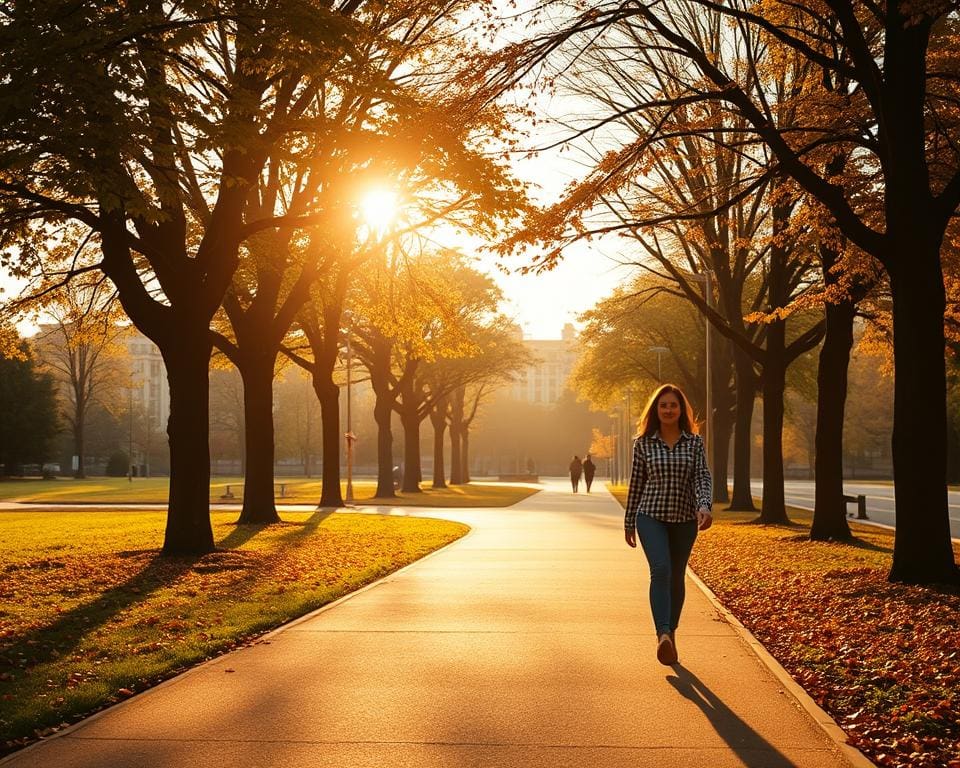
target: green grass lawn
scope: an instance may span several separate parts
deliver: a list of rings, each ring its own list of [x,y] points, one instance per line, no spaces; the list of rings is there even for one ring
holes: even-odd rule
[[[0,480],[0,500],[47,503],[147,503],[164,504],[167,500],[169,477],[150,478],[92,478],[84,480],[63,479],[49,480]],[[501,485],[470,484],[435,490],[426,486],[421,494],[401,494],[395,499],[378,499],[374,497],[376,482],[366,477],[354,481],[355,504],[439,507],[494,507],[509,506],[535,492],[535,488]],[[316,503],[321,496],[322,482],[308,478],[280,478],[275,483],[275,499],[281,503]],[[211,502],[239,503],[243,497],[243,479],[236,477],[218,477],[211,480],[210,491]],[[222,499],[228,487],[235,498]]]
[[[196,558],[161,558],[156,547],[165,522],[165,513],[145,510],[107,511],[90,508],[82,511],[57,509],[0,512],[0,740],[8,750],[144,688],[373,581],[464,535],[466,525],[443,520],[321,512],[287,512],[284,523],[271,526],[235,526],[236,512],[215,512],[211,515],[219,551]]]

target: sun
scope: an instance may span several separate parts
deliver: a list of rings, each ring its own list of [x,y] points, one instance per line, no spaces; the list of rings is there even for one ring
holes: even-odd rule
[[[360,205],[362,216],[369,229],[378,237],[382,237],[398,214],[397,193],[384,188],[374,188],[365,194]]]

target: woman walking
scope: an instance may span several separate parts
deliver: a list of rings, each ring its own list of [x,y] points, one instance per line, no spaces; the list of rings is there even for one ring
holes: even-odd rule
[[[657,660],[666,665],[678,663],[675,636],[685,596],[685,568],[698,531],[708,529],[712,523],[711,503],[712,486],[702,439],[698,434],[689,403],[680,388],[666,383],[653,393],[642,415],[638,435],[634,442],[633,462],[625,514],[625,540],[630,547],[636,547],[638,536],[650,568],[650,603],[658,640]]]

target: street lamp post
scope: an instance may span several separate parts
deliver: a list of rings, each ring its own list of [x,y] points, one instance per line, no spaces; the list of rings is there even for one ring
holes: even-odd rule
[[[710,450],[712,444],[713,404],[711,367],[712,343],[712,323],[705,315],[705,366],[706,434],[704,440],[707,457],[708,468],[712,471],[712,456]],[[704,284],[704,300],[709,310],[713,308],[712,271],[705,270],[701,273],[687,275],[689,279]]]
[[[618,444],[617,430],[616,413],[611,413],[611,422],[610,433],[611,437],[610,454],[610,468],[611,482],[615,485],[619,484],[618,471],[618,461],[617,442]]]
[[[627,479],[627,465],[628,447],[630,440],[627,433],[629,429],[627,425],[627,415],[626,400],[619,406],[623,409],[620,415],[620,451],[618,455],[618,472],[621,484],[626,483]]]
[[[652,346],[648,351],[656,353],[657,357],[658,373],[658,384],[663,382],[662,376],[661,359],[661,354],[669,352],[669,348],[661,346]]]
[[[347,321],[346,336],[346,352],[347,356],[346,369],[347,378],[346,385],[346,431],[345,435],[347,462],[347,476],[345,502],[352,503],[354,498],[352,478],[353,462],[353,444],[356,438],[352,431],[351,391],[352,387],[352,348],[351,344],[352,328],[352,313],[348,310],[343,313]]]
[[[133,406],[133,378],[131,377],[128,389],[128,471],[128,482],[132,483],[133,471]]]
[[[622,474],[624,484],[628,484],[632,471],[632,464],[633,458],[631,434],[632,421],[631,406],[631,394],[628,388],[624,401],[623,436],[622,465],[623,469]]]

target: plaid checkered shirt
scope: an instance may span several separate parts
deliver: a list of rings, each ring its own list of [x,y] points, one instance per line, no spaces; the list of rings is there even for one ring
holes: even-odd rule
[[[637,514],[643,514],[665,522],[684,522],[696,519],[696,510],[702,508],[711,509],[712,495],[712,482],[706,459],[703,441],[699,435],[682,432],[680,437],[672,449],[656,434],[636,438],[634,442],[633,462],[625,512],[624,526],[627,531],[634,529]]]

